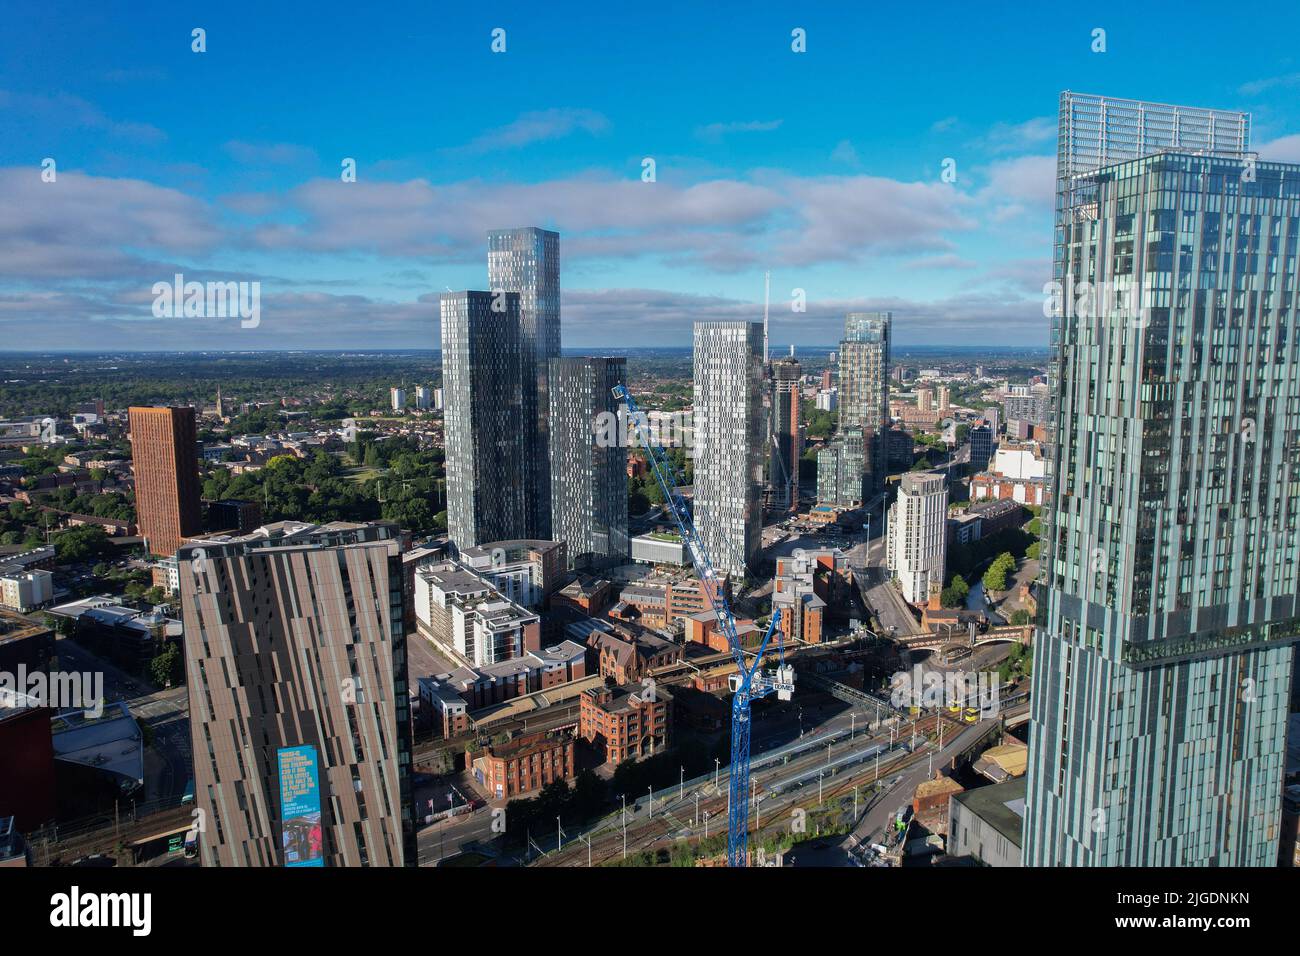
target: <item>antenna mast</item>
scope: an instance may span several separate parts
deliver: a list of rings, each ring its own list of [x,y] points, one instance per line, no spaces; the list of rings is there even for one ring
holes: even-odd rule
[[[765,291],[764,306],[763,329],[763,360],[765,366],[769,363],[769,313],[770,291],[770,272],[765,272]]]

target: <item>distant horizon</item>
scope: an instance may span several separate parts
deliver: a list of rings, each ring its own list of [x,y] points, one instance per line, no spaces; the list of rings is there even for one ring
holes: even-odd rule
[[[441,349],[395,348],[284,348],[256,349],[155,349],[133,348],[95,349],[0,349],[0,357],[62,356],[107,357],[120,355],[441,355]],[[922,344],[912,345],[892,343],[891,353],[968,352],[974,354],[1049,354],[1049,346],[967,345]],[[664,345],[660,346],[585,346],[562,347],[562,353],[578,355],[600,352],[629,353],[673,352],[687,354],[693,352],[693,346]],[[827,345],[796,345],[795,357],[808,353],[826,353],[838,351],[840,342]],[[787,357],[790,343],[771,343],[769,349],[771,359]]]

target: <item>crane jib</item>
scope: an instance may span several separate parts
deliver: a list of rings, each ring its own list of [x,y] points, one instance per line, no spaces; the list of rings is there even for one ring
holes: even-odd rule
[[[794,668],[785,662],[783,640],[778,636],[780,664],[771,675],[760,670],[763,656],[774,633],[779,635],[780,609],[774,607],[767,629],[751,664],[747,664],[728,599],[678,488],[682,483],[674,465],[649,432],[647,420],[624,384],[612,388],[613,396],[625,402],[637,429],[648,460],[711,608],[726,639],[728,647],[737,665],[731,688],[733,692],[731,758],[728,807],[728,866],[742,867],[747,865],[749,800],[751,700],[776,692],[780,700],[791,700],[794,688]]]

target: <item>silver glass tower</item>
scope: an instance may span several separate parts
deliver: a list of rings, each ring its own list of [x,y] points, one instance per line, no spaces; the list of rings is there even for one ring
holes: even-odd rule
[[[552,533],[555,540],[566,542],[570,567],[597,568],[626,563],[629,554],[627,492],[627,450],[621,439],[621,405],[611,392],[615,386],[626,383],[626,358],[562,357],[550,361],[550,440]]]
[[[1026,865],[1153,866],[1274,866],[1279,836],[1287,701],[1298,618],[1297,522],[1300,517],[1300,384],[1296,249],[1300,236],[1300,167],[1260,162],[1249,152],[1246,115],[1067,94],[1061,100],[1050,409],[1052,499],[1045,511],[1039,627],[1035,640],[1024,858]]]
[[[797,509],[799,494],[799,463],[803,453],[803,436],[800,418],[801,391],[800,387],[801,365],[794,356],[776,360],[771,365],[771,405],[770,416],[771,458],[769,466],[769,483],[773,492],[773,506],[791,512]]]
[[[547,382],[549,360],[560,355],[560,302],[559,233],[533,227],[489,231],[488,236],[489,285],[492,290],[518,294],[524,380],[523,397],[526,420],[536,423],[525,432],[530,450],[522,464],[524,482],[529,494],[529,525],[527,537],[547,539],[551,537],[550,506],[550,469],[548,447],[548,418],[549,404]]]
[[[892,312],[848,313],[845,320],[845,335],[839,346],[838,363],[839,389],[839,418],[841,430],[862,429],[865,443],[864,466],[864,492],[868,497],[881,489],[886,475],[887,457],[884,433],[890,422],[888,392]]]
[[[695,522],[703,544],[718,569],[741,577],[760,546],[763,473],[764,469],[762,323],[738,321],[703,321],[694,324],[694,496]]]
[[[528,442],[533,419],[525,415],[523,364],[519,317],[520,297],[517,293],[470,291],[444,294],[441,299],[441,335],[445,408],[445,431],[448,535],[459,549],[493,541],[531,537],[530,500],[526,463],[532,447]]]

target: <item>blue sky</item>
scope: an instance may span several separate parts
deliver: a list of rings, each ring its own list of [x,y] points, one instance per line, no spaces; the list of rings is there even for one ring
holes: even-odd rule
[[[1266,17],[1239,16],[1219,4],[968,5],[754,4],[383,4],[47,3],[9,11],[0,41],[0,348],[186,348],[435,347],[439,291],[486,286],[485,230],[532,223],[561,231],[565,347],[687,344],[693,318],[760,318],[764,270],[772,271],[774,343],[833,343],[845,310],[892,307],[898,344],[1046,344],[1041,288],[1049,273],[1055,110],[1061,89],[1250,111],[1261,156],[1300,162],[1300,8],[1272,4]],[[262,322],[253,329],[227,319],[154,319],[151,286],[181,271],[188,280],[237,279],[262,282]],[[357,182],[340,181],[342,159],[356,159]],[[792,29],[806,30],[807,53],[791,51]],[[491,52],[492,29],[505,29],[506,53]],[[206,53],[191,51],[193,28],[206,30]],[[644,158],[655,159],[657,182],[640,181]],[[807,312],[790,310],[793,289],[805,290]],[[42,182],[41,161],[53,157],[58,179]],[[1092,52],[1095,28],[1105,29],[1106,52]],[[956,183],[940,179],[946,159],[955,161]]]

